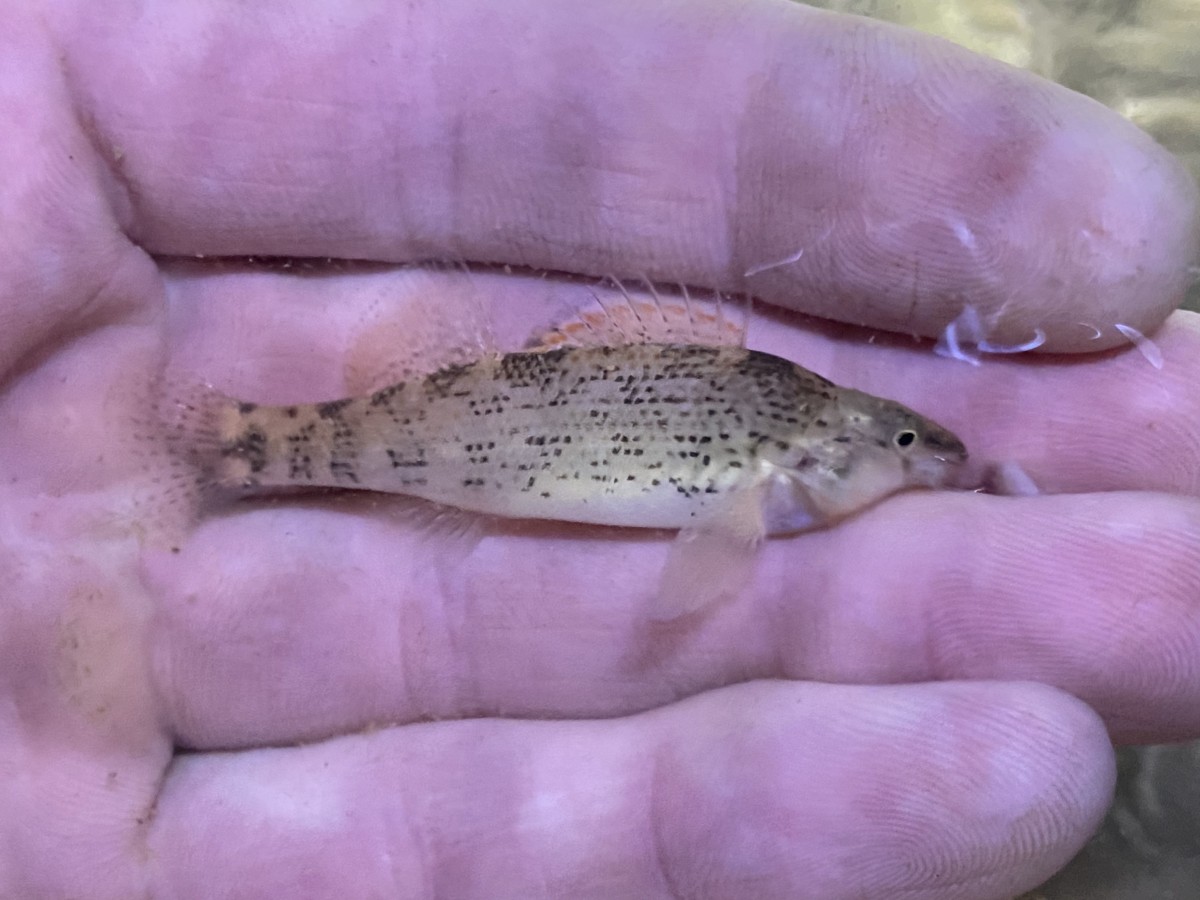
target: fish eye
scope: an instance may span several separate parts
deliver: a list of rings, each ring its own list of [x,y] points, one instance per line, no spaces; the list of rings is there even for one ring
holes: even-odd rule
[[[893,442],[898,448],[905,449],[914,444],[917,440],[918,436],[915,430],[909,429],[903,429],[895,434],[893,438]]]

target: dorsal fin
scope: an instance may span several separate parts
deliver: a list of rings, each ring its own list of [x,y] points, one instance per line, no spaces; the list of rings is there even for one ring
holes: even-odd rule
[[[387,288],[368,306],[347,352],[345,367],[346,392],[353,395],[370,393],[383,387],[425,375],[448,366],[472,362],[496,350],[489,307],[478,286],[476,276],[465,263],[423,262],[389,274]]]
[[[652,343],[695,344],[711,346],[745,346],[748,302],[733,300],[714,290],[699,297],[684,284],[669,293],[646,280],[642,291],[630,291],[617,279],[611,278],[591,290],[592,299],[564,321],[534,336],[529,345],[535,351],[567,346],[607,346]]]

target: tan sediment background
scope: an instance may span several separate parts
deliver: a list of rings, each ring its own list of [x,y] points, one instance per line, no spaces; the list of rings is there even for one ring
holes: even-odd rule
[[[1030,70],[1094,98],[1130,119],[1183,161],[1200,182],[1200,0],[842,0],[828,0],[810,5],[886,20],[943,36],[978,52]],[[1200,897],[1200,742],[1168,746],[1127,748],[1120,751],[1117,797],[1101,830],[1067,868],[1038,891],[1027,895],[1028,900],[1186,900]],[[1190,291],[1184,306],[1200,311],[1200,279]]]

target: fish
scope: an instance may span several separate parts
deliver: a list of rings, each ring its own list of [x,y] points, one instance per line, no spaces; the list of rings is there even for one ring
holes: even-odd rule
[[[538,337],[531,348],[508,352],[490,352],[354,396],[305,404],[265,405],[209,391],[173,406],[174,434],[200,484],[231,497],[305,487],[399,494],[484,516],[677,531],[652,610],[654,619],[672,619],[698,611],[744,584],[763,539],[829,526],[902,490],[949,487],[968,457],[966,447],[950,430],[898,403],[836,384],[790,360],[744,346],[744,332],[690,301],[674,305],[655,295],[654,300],[626,300],[581,313]]]

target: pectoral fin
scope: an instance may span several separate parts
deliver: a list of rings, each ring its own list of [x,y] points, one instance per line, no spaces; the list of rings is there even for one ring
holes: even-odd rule
[[[650,612],[650,618],[657,621],[670,620],[694,613],[717,601],[736,596],[751,578],[758,549],[764,535],[761,490],[746,490],[734,494],[700,525],[681,530],[673,542],[660,580],[659,589]]]

